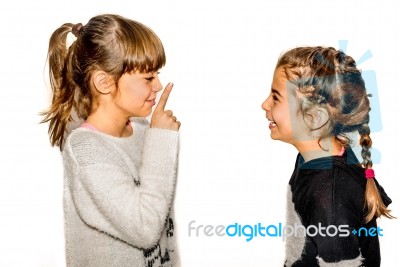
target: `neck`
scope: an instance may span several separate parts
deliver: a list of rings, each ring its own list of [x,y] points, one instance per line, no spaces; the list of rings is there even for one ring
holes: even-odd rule
[[[328,137],[330,138],[325,138],[319,141],[318,140],[309,140],[300,142],[293,144],[302,156],[306,162],[314,159],[319,158],[331,156],[340,155],[343,145],[334,137]]]
[[[97,130],[106,134],[117,137],[129,137],[132,133],[132,128],[128,125],[129,117],[120,116],[116,116],[116,114],[108,111],[100,107],[99,106],[96,110],[89,115],[86,121],[90,124],[94,126]]]

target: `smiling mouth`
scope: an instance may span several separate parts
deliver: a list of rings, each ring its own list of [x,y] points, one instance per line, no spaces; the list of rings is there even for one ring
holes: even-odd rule
[[[275,121],[271,119],[267,118],[270,123],[269,122],[269,127],[270,129],[276,127],[277,126]]]

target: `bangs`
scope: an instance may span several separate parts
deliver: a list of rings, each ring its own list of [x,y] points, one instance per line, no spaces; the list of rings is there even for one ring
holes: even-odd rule
[[[126,46],[121,51],[125,51],[123,60],[122,73],[139,71],[141,73],[154,72],[162,68],[166,63],[166,57],[163,45],[159,38],[151,29],[144,25],[137,22],[131,22],[124,35],[126,39],[122,41],[121,45]]]

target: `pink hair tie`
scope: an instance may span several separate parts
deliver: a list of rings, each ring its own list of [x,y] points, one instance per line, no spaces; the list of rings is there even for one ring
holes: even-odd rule
[[[366,179],[370,179],[375,177],[375,174],[373,169],[369,168],[370,169],[366,169],[365,172],[365,177]]]

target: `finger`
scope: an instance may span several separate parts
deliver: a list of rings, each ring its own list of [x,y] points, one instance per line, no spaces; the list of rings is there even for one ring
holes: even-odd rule
[[[164,110],[171,91],[173,86],[173,83],[169,83],[164,90],[155,109],[155,111],[162,111]]]
[[[174,116],[171,117],[174,122],[178,121],[176,120],[178,119]]]
[[[164,111],[165,113],[166,114],[170,117],[174,114],[173,113],[171,110],[168,110]]]
[[[181,122],[180,121],[176,121],[177,126],[178,124],[178,130],[180,128],[181,124]]]

